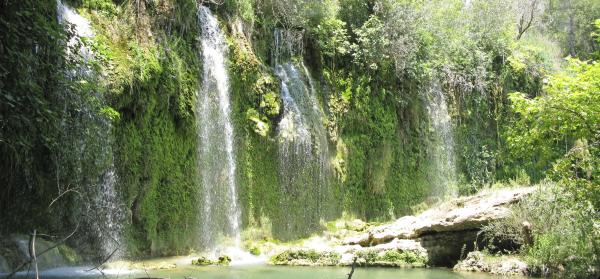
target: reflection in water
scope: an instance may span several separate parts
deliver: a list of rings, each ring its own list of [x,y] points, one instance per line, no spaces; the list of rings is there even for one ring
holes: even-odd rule
[[[122,270],[111,270],[105,278],[130,278],[149,277],[182,278],[190,277],[208,279],[282,279],[338,279],[347,278],[350,267],[288,267],[256,265],[248,266],[226,267],[198,267],[184,266],[174,270],[161,270],[133,273]],[[485,274],[473,273],[455,273],[445,269],[426,269],[420,268],[412,269],[390,268],[357,268],[353,275],[354,279],[366,278],[371,279],[460,279],[479,279],[502,278]],[[96,278],[102,274],[96,272],[86,272],[81,268],[63,268],[48,271],[42,274],[41,278]]]

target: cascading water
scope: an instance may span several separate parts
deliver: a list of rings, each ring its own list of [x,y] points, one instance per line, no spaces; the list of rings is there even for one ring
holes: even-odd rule
[[[438,83],[433,83],[427,91],[426,100],[426,106],[428,115],[431,125],[433,140],[430,147],[432,151],[431,155],[434,166],[433,170],[430,175],[433,186],[433,194],[436,196],[446,195],[457,196],[457,186],[453,130],[451,118],[449,114],[446,99]]]
[[[227,44],[223,33],[219,27],[217,20],[207,7],[200,6],[198,12],[198,23],[201,29],[201,43],[203,64],[202,87],[199,93],[196,110],[199,146],[198,150],[199,168],[199,174],[202,196],[201,233],[200,238],[203,248],[208,250],[215,249],[217,244],[225,237],[233,238],[235,248],[240,246],[240,221],[241,215],[237,200],[235,151],[234,146],[234,133],[231,118],[229,79],[226,64],[226,56]]]
[[[317,99],[317,93],[310,75],[303,63],[293,63],[292,58],[302,47],[298,46],[302,36],[288,31],[276,30],[274,53],[275,71],[281,82],[281,94],[283,102],[283,115],[278,127],[279,149],[279,172],[282,195],[281,206],[284,213],[284,222],[285,232],[279,235],[284,238],[291,238],[308,234],[318,227],[321,219],[325,217],[325,206],[331,195],[328,183],[329,171],[329,146],[324,123],[325,117]]]
[[[66,142],[74,145],[72,151],[76,158],[75,182],[86,186],[83,193],[88,201],[83,201],[84,227],[94,235],[90,236],[97,241],[103,258],[110,255],[113,260],[122,256],[123,250],[121,246],[123,227],[125,216],[122,203],[116,189],[118,179],[114,166],[112,144],[109,131],[113,130],[110,120],[99,112],[99,107],[93,107],[89,104],[106,104],[102,94],[91,90],[88,96],[65,93],[65,98],[79,98],[79,100],[69,100],[79,105],[78,109],[65,106],[64,110],[69,111],[68,118],[62,118],[61,125]],[[82,42],[94,36],[90,23],[71,8],[57,1],[57,11],[59,23],[72,26],[73,35],[67,43],[68,48],[67,53],[76,61],[80,61],[69,77],[74,80],[86,81],[95,79],[91,64],[94,53]]]

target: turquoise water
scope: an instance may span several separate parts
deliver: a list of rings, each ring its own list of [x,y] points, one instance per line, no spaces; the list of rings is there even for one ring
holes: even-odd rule
[[[68,278],[72,279],[87,278],[169,278],[226,279],[312,279],[345,279],[351,268],[343,267],[284,267],[260,265],[253,266],[221,267],[183,267],[172,270],[164,270],[142,271],[134,273],[121,273],[113,271],[105,277],[97,272],[85,271],[85,268],[62,268],[46,271],[41,274],[40,278]],[[463,278],[468,279],[484,279],[501,278],[484,274],[474,273],[456,273],[446,269],[411,269],[389,268],[365,268],[357,267],[352,278],[357,279],[455,279]],[[18,278],[34,278],[33,274],[26,276],[22,272]]]

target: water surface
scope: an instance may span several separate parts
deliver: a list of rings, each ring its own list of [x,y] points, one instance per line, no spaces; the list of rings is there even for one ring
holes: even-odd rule
[[[218,267],[201,267],[185,266],[177,269],[167,270],[138,271],[134,272],[113,270],[105,277],[96,271],[92,272],[84,271],[86,268],[62,268],[45,271],[41,274],[40,278],[70,278],[75,279],[82,278],[170,278],[237,279],[330,279],[340,279],[347,278],[347,273],[351,271],[349,267],[287,267],[260,265],[250,266]],[[389,268],[365,268],[357,267],[352,278],[357,279],[456,279],[464,278],[469,279],[482,279],[501,278],[479,273],[456,273],[446,269],[411,269]],[[18,278],[26,278],[25,273]]]

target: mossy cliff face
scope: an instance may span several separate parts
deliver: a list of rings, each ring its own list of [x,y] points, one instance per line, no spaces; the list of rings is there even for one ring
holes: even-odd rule
[[[434,189],[447,186],[434,184],[431,145],[435,140],[422,93],[438,78],[447,100],[456,141],[457,173],[465,185],[480,185],[512,175],[513,160],[502,156],[501,126],[507,107],[506,91],[520,88],[539,90],[540,78],[528,76],[537,60],[520,59],[506,44],[485,41],[477,42],[466,50],[447,48],[433,31],[404,28],[397,22],[386,22],[409,33],[402,34],[415,40],[404,42],[411,48],[399,58],[385,51],[391,48],[390,42],[378,40],[386,37],[383,21],[393,21],[394,17],[371,5],[325,5],[313,7],[305,1],[285,19],[278,1],[231,0],[219,5],[209,5],[216,15],[229,43],[228,59],[237,166],[238,199],[242,207],[242,227],[267,230],[262,236],[289,239],[308,235],[320,228],[321,222],[341,216],[343,212],[368,220],[383,221],[411,213],[417,204],[429,201]],[[0,176],[8,187],[0,193],[1,209],[11,213],[2,215],[1,223],[26,223],[21,227],[6,228],[6,232],[46,228],[52,232],[65,233],[78,217],[71,209],[87,201],[67,195],[49,210],[47,205],[61,193],[55,186],[96,180],[106,160],[95,160],[97,143],[82,156],[68,152],[78,145],[77,137],[87,126],[70,133],[60,134],[61,118],[78,124],[78,106],[92,107],[93,112],[112,124],[112,130],[101,134],[110,137],[118,180],[117,190],[126,214],[124,247],[131,256],[183,254],[198,246],[198,223],[203,221],[198,205],[199,192],[197,155],[198,141],[195,109],[203,64],[199,56],[197,6],[196,0],[134,1],[73,0],[65,1],[91,22],[95,35],[88,43],[97,55],[94,65],[97,74],[93,80],[71,82],[66,74],[72,67],[64,50],[68,32],[55,22],[55,1],[47,1],[38,8],[33,1],[20,1],[1,11],[9,23],[2,35],[8,46],[0,48],[2,65],[15,70],[2,77],[2,117],[16,116],[2,130],[1,151],[9,156],[0,166],[11,171]],[[318,105],[325,115],[323,122],[327,132],[328,191],[332,195],[318,202],[309,195],[288,196],[281,186],[278,128],[284,108],[271,50],[275,29],[295,30],[302,34],[295,47],[301,49],[292,61],[305,65],[313,81]],[[84,179],[74,179],[78,160],[83,161]],[[319,216],[299,217],[302,210],[312,214],[319,207],[326,207]],[[13,200],[33,206],[25,208],[4,202]],[[32,26],[31,41],[20,31]],[[34,217],[23,221],[21,210]],[[67,86],[71,95],[57,94]],[[74,98],[96,94],[103,98]],[[402,256],[390,254],[385,256],[393,260]],[[527,172],[537,173],[540,168],[532,167]],[[505,56],[513,57],[513,63],[506,63]],[[93,142],[95,135],[87,135],[86,140]],[[408,26],[422,26],[415,22],[408,22]],[[14,92],[26,92],[22,98]],[[460,45],[459,37],[452,46]],[[449,63],[455,68],[442,68]],[[34,22],[25,19],[33,15]]]
[[[119,175],[123,200],[130,215],[127,233],[128,237],[127,250],[133,255],[164,255],[185,253],[196,244],[197,205],[198,191],[196,176],[196,150],[197,140],[194,113],[195,98],[199,87],[198,77],[201,69],[196,42],[198,31],[196,21],[196,6],[194,1],[170,1],[155,5],[145,4],[135,10],[135,15],[130,14],[132,6],[126,5],[117,6],[107,1],[106,5],[114,8],[114,13],[104,6],[95,6],[84,1],[82,11],[90,17],[94,26],[99,30],[98,44],[106,58],[105,69],[108,75],[107,86],[114,109],[120,114],[115,124],[115,157]]]

